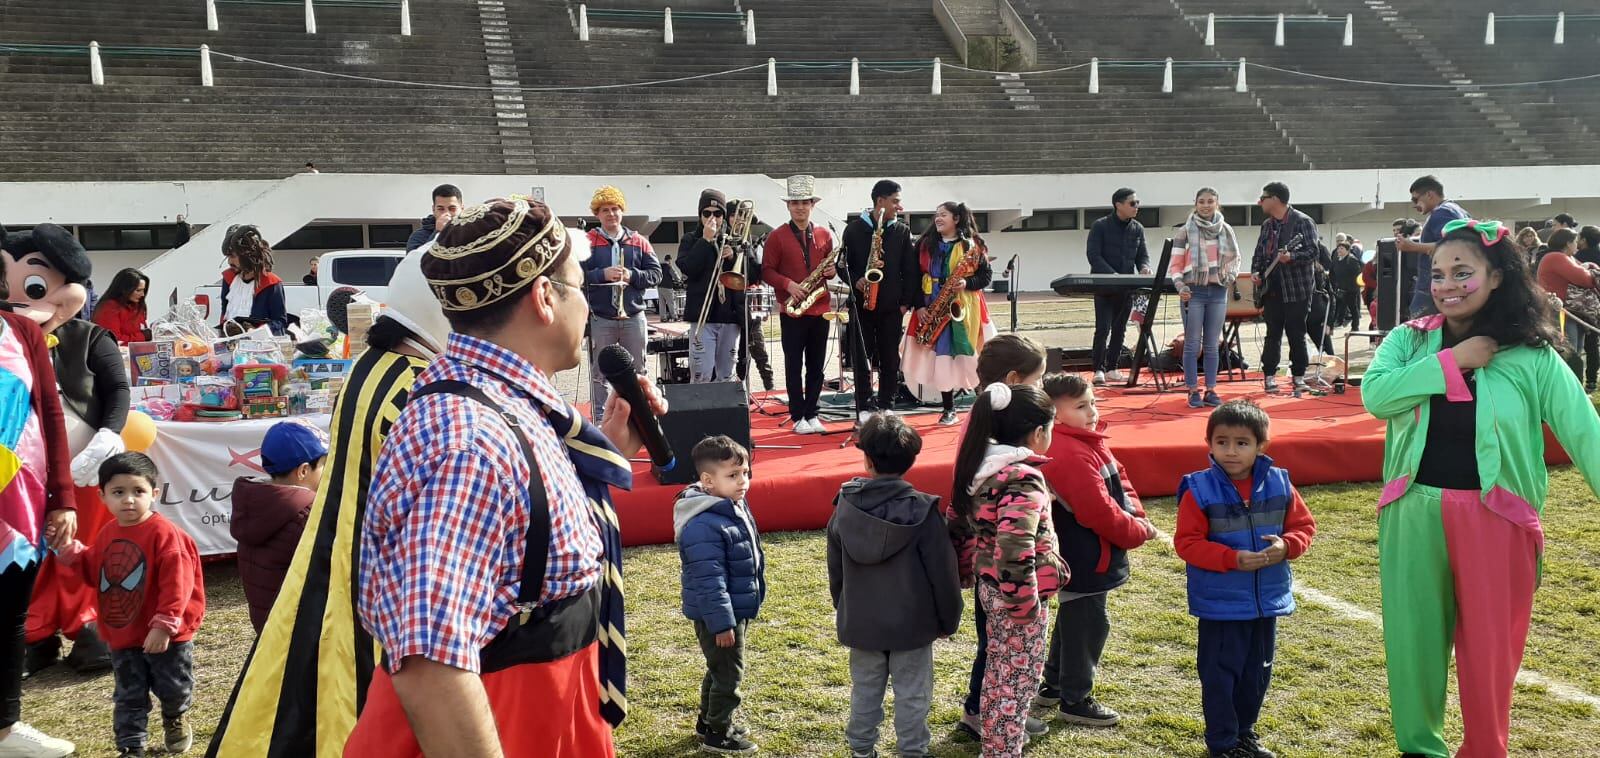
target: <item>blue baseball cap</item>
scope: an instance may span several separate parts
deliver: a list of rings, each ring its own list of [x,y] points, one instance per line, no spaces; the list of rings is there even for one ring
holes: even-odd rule
[[[260,456],[263,470],[269,475],[277,476],[290,472],[302,464],[315,462],[328,454],[327,436],[319,429],[300,421],[284,421],[276,424],[269,429],[261,443]]]

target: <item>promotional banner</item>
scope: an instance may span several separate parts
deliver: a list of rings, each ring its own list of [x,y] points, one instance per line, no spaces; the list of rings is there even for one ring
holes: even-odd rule
[[[201,555],[233,553],[236,543],[230,534],[229,521],[232,512],[231,495],[235,480],[240,477],[266,478],[260,463],[260,443],[268,429],[284,419],[255,419],[220,423],[157,422],[158,434],[147,453],[157,465],[162,478],[161,491],[155,510],[174,522],[194,538]],[[327,432],[332,417],[324,414],[295,417],[297,421],[309,423]]]

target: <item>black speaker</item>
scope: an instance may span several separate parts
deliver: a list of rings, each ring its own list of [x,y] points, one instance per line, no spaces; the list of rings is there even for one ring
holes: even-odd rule
[[[676,459],[674,466],[669,472],[652,466],[652,473],[660,484],[687,484],[698,479],[691,457],[692,448],[703,438],[724,434],[751,450],[750,417],[743,383],[731,381],[698,384],[665,385],[660,387],[668,404],[668,413],[660,418],[662,429]]]
[[[1074,348],[1052,347],[1046,349],[1046,373],[1053,373],[1068,371],[1087,371],[1092,369],[1092,350],[1088,348]]]
[[[1400,254],[1394,238],[1381,238],[1377,243],[1376,264],[1378,279],[1375,297],[1376,314],[1378,330],[1387,332],[1408,319],[1410,302],[1415,283],[1417,259]]]

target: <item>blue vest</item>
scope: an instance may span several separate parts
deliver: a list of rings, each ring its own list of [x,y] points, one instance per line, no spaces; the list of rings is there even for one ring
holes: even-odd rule
[[[1260,551],[1269,546],[1265,536],[1282,534],[1284,521],[1292,500],[1290,479],[1286,470],[1272,466],[1272,460],[1264,455],[1257,458],[1253,472],[1253,491],[1248,505],[1240,501],[1238,490],[1229,476],[1214,461],[1210,469],[1185,475],[1177,492],[1180,503],[1185,492],[1190,492],[1209,522],[1209,539],[1237,550]],[[1295,608],[1290,567],[1286,561],[1251,572],[1237,570],[1219,573],[1189,565],[1187,569],[1189,610],[1192,615],[1202,619],[1224,621],[1248,620],[1289,615]]]

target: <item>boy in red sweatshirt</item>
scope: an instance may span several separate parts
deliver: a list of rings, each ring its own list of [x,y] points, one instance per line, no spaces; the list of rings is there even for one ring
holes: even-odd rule
[[[142,453],[123,453],[107,459],[99,469],[101,498],[116,521],[105,525],[88,548],[76,540],[61,555],[64,566],[74,567],[92,585],[101,588],[97,604],[102,635],[111,648],[115,683],[113,727],[120,756],[144,756],[151,693],[161,702],[166,752],[182,753],[192,745],[192,729],[185,716],[191,705],[193,688],[192,639],[205,613],[205,598],[199,556],[193,539],[170,521],[150,509],[159,492],[157,467]]]
[[[1197,668],[1201,680],[1206,744],[1212,755],[1227,758],[1273,758],[1274,754],[1262,746],[1254,728],[1271,679],[1277,618],[1293,613],[1292,577],[1287,561],[1297,558],[1309,548],[1316,529],[1313,517],[1284,469],[1275,467],[1265,454],[1270,421],[1264,410],[1248,400],[1234,400],[1219,406],[1209,417],[1206,434],[1212,461],[1211,468],[1186,475],[1180,484],[1177,529],[1174,542],[1178,555],[1187,563],[1189,610],[1199,621]]]
[[[1059,373],[1044,377],[1043,388],[1056,406],[1056,420],[1047,462],[1039,467],[1055,494],[1052,516],[1062,555],[1071,569],[1071,581],[1058,593],[1059,605],[1040,691],[1033,701],[1038,707],[1058,707],[1061,720],[1087,726],[1115,726],[1119,713],[1097,702],[1092,693],[1096,669],[1111,627],[1106,606],[1109,591],[1124,584],[1130,575],[1126,552],[1157,535],[1122,467],[1110,452],[1099,419],[1093,387],[1079,375]]]

